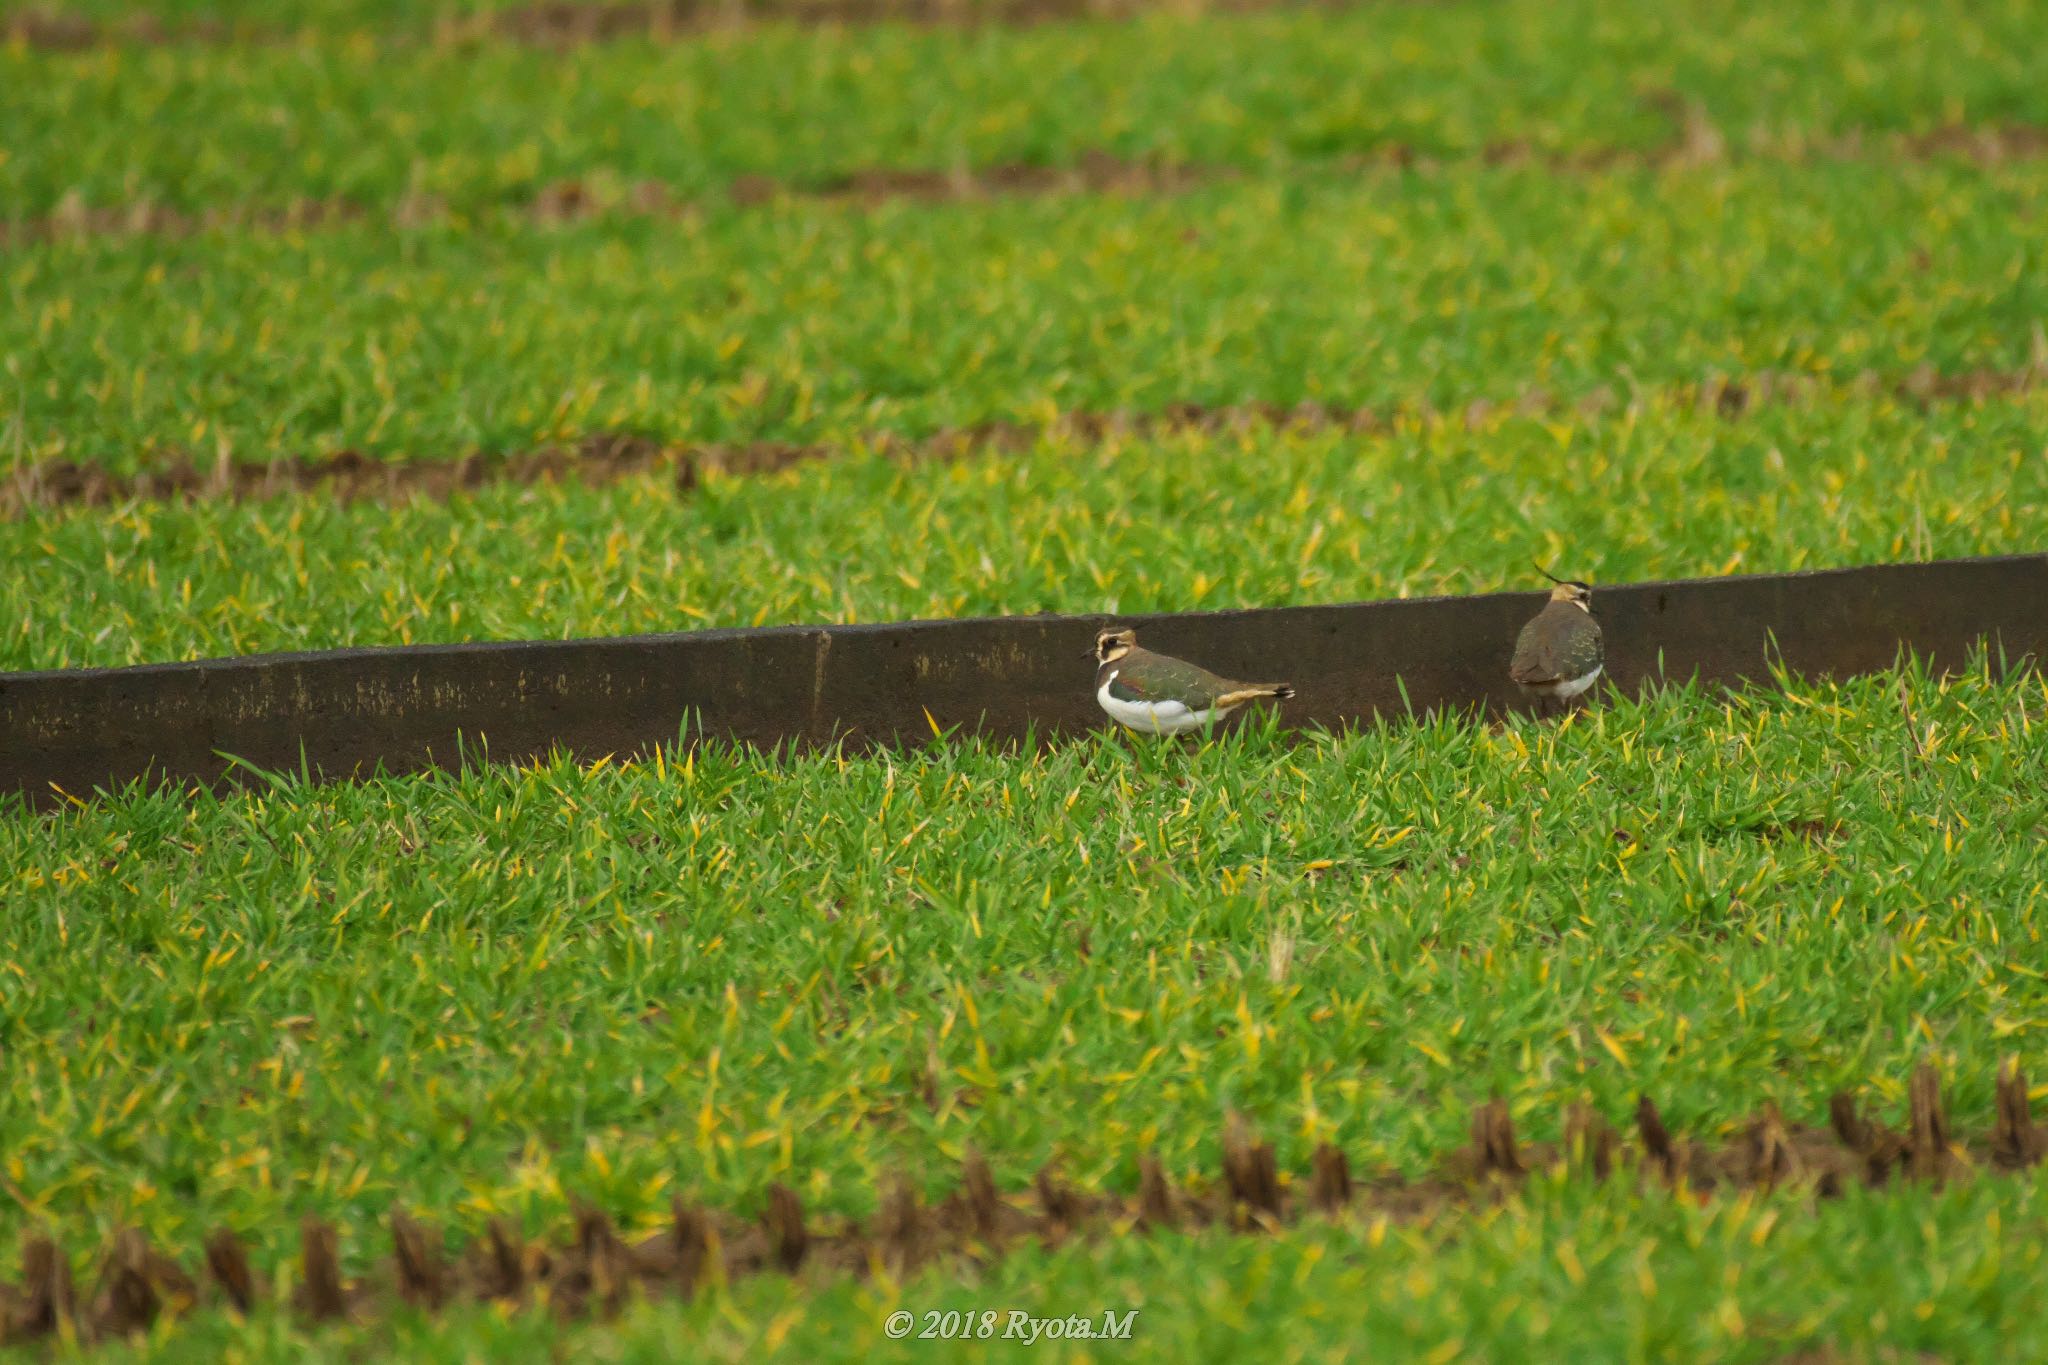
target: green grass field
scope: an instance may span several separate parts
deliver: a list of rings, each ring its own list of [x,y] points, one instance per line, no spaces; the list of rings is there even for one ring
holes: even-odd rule
[[[2048,502],[2048,392],[1972,404],[1830,399],[1762,408],[1737,422],[1669,402],[1595,418],[1492,417],[1469,431],[1462,420],[1376,435],[1271,431],[1040,443],[1029,451],[935,466],[853,454],[760,478],[711,476],[687,497],[656,476],[604,487],[498,486],[448,500],[149,504],[0,521],[0,554],[23,568],[0,584],[0,667],[99,665],[338,645],[570,636],[715,626],[1061,611],[1209,609],[1528,587],[1532,555],[1556,560],[1599,581],[1800,569],[1878,560],[2018,552],[2036,548]]]
[[[820,31],[779,26],[676,44],[631,41],[556,51],[506,43],[423,43],[408,26],[332,31],[317,18],[301,41],[254,47],[110,48],[82,55],[0,53],[0,125],[12,130],[0,182],[6,216],[48,214],[72,194],[89,207],[146,199],[182,207],[338,195],[387,208],[410,191],[468,210],[525,197],[558,178],[653,178],[688,196],[721,191],[732,176],[754,172],[811,184],[862,168],[1068,164],[1086,151],[1265,169],[1399,146],[1458,157],[1507,141],[1560,151],[1651,147],[1671,137],[1670,97],[1695,102],[1740,148],[1838,136],[2041,122],[2048,111],[2048,60],[2033,41],[2039,15],[2023,0],[1979,4],[1801,0],[1768,10],[1721,1],[1693,6],[1611,6],[1575,0],[1546,8],[1520,4],[1385,5],[1195,21],[1164,14],[1126,24],[940,32],[888,26]],[[249,2],[214,0],[223,15]]]
[[[155,7],[164,21],[223,20],[240,39],[0,51],[0,477],[63,460],[117,472],[335,454],[430,463],[631,435],[677,450],[797,441],[822,457],[771,475],[494,484],[444,497],[36,501],[0,517],[0,670],[93,666],[299,648],[1001,613],[1188,610],[1531,587],[1530,559],[1600,582],[2040,550],[2048,539],[2048,79],[2030,4],[1450,4],[965,28],[783,24],[546,50],[373,0],[330,0],[261,35],[269,10],[226,0]],[[1841,1089],[1896,1124],[1914,1065],[1937,1064],[1957,1127],[1976,1140],[2002,1059],[2048,1069],[2039,922],[2048,892],[2048,694],[2036,677],[1931,679],[1913,666],[1840,684],[1610,701],[1563,724],[1435,722],[1326,735],[1256,724],[1187,750],[1103,738],[1006,750],[957,737],[893,755],[743,753],[209,794],[119,792],[48,815],[0,804],[0,1247],[48,1227],[85,1267],[125,1224],[187,1257],[222,1223],[288,1288],[301,1215],[335,1220],[350,1271],[370,1271],[394,1203],[422,1211],[457,1245],[497,1216],[537,1234],[594,1200],[636,1235],[665,1225],[673,1196],[751,1217],[781,1181],[819,1218],[866,1217],[896,1172],[936,1199],[974,1147],[1012,1190],[1051,1160],[1077,1188],[1130,1195],[1147,1152],[1179,1183],[1214,1184],[1225,1114],[1242,1112],[1296,1174],[1330,1141],[1359,1171],[1428,1177],[1497,1093],[1526,1137],[1553,1142],[1575,1102],[1623,1126],[1640,1092],[1700,1142],[1733,1141],[1766,1103],[1812,1125]],[[58,1346],[105,1359],[625,1359],[1008,1355],[881,1335],[896,1309],[1141,1310],[1128,1345],[1033,1347],[1050,1358],[1961,1360],[2044,1355],[2044,1198],[2032,1176],[1689,1196],[1543,1171],[1498,1206],[1453,1199],[1413,1216],[1086,1240],[908,1275],[756,1274],[594,1323],[475,1307],[315,1329],[286,1311],[199,1312],[132,1341]],[[1077,167],[1103,156],[1185,169],[1190,188],[885,194],[863,205],[819,193],[865,172]],[[1118,433],[1076,419],[1302,403],[1380,413],[1371,426],[1205,423]],[[1039,434],[941,462],[884,447],[988,422]],[[1738,412],[1699,396],[1769,374],[1799,381]],[[573,180],[597,206],[557,222],[533,206]],[[139,8],[94,0],[40,8],[119,23]],[[309,228],[273,216],[301,198],[345,210]]]
[[[1538,168],[1243,185],[1160,201],[1094,198],[861,211],[805,205],[553,230],[512,222],[409,233],[354,226],[316,235],[56,245],[19,254],[0,332],[13,356],[39,351],[46,366],[13,384],[15,451],[132,465],[160,448],[241,459],[340,448],[453,455],[614,431],[693,441],[817,440],[1174,403],[1514,399],[1537,385],[1565,395],[1765,368],[1824,374],[2029,365],[2048,298],[2029,216],[2048,192],[2045,166],[1895,165],[1882,161],[1561,178]]]

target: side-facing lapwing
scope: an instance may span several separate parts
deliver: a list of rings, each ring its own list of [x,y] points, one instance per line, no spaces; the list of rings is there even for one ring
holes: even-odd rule
[[[1222,678],[1193,664],[1139,648],[1133,629],[1100,631],[1091,654],[1097,661],[1096,696],[1105,713],[1126,728],[1146,734],[1177,735],[1204,727],[1254,699],[1270,697],[1281,701],[1294,695],[1294,688],[1284,683],[1245,683]]]

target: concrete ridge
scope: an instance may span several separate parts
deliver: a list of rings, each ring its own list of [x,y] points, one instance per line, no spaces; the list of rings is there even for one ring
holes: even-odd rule
[[[760,746],[924,744],[936,726],[1000,740],[1101,728],[1083,652],[1106,621],[1137,626],[1148,646],[1245,676],[1283,660],[1299,691],[1280,711],[1286,725],[1332,727],[1441,711],[1499,714],[1525,706],[1505,675],[1514,634],[1544,598],[1536,591],[1179,614],[1036,616],[708,630],[612,638],[347,649],[84,670],[0,674],[0,790],[44,808],[142,779],[185,786],[247,780],[245,763],[337,780],[482,762],[528,761],[558,748],[590,760],[712,740]],[[1888,669],[1908,650],[1940,670],[1964,667],[1981,646],[2001,669],[2048,658],[2048,553],[1597,587],[1595,603],[1606,636],[1610,684],[1628,694],[1669,681],[1769,685],[1775,666],[1797,677],[1839,677]]]

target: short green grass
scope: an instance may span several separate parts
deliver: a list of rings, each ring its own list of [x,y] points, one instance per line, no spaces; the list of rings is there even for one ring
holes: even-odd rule
[[[1822,390],[1802,404],[1765,406],[1736,421],[1653,398],[1637,413],[1416,423],[1382,435],[1253,430],[1090,443],[1050,440],[1017,455],[987,455],[944,466],[846,455],[769,477],[708,478],[686,494],[661,477],[604,487],[497,487],[445,501],[340,505],[319,493],[242,506],[215,502],[42,512],[0,525],[0,557],[16,568],[0,580],[0,669],[107,665],[298,648],[631,633],[722,626],[1014,613],[1190,610],[1529,587],[1535,558],[1597,583],[2038,550],[2048,524],[2048,393],[1929,405]]]
[[[2031,1053],[2048,1012],[2038,965],[2048,842],[2048,693],[2038,679],[1933,681],[1913,672],[1741,697],[1678,692],[1592,711],[1563,726],[1433,723],[1319,738],[1253,728],[1191,751],[1105,738],[1014,754],[958,742],[888,757],[772,757],[703,749],[684,762],[539,768],[228,796],[126,795],[57,815],[0,821],[12,934],[0,966],[12,1063],[0,1117],[6,1174],[75,1246],[126,1220],[187,1245],[215,1220],[243,1226],[274,1257],[307,1210],[338,1217],[367,1252],[394,1200],[467,1225],[501,1213],[538,1228],[562,1217],[573,1194],[601,1200],[631,1228],[657,1227],[674,1192],[746,1208],[780,1178],[819,1210],[865,1211],[882,1174],[901,1168],[940,1194],[970,1141],[1014,1184],[1052,1157],[1082,1184],[1130,1188],[1138,1155],[1155,1149],[1176,1178],[1214,1172],[1223,1112],[1250,1113],[1294,1168],[1325,1138],[1366,1166],[1420,1172],[1461,1139],[1470,1104],[1499,1091],[1529,1136],[1554,1136],[1565,1105],[1586,1097],[1619,1120],[1645,1090],[1678,1126],[1711,1136],[1770,1100],[1812,1120],[1840,1087],[1895,1115],[1909,1069],[1925,1056],[1943,1064],[1958,1121],[1983,1129],[1997,1060]],[[1544,1258],[1583,1243],[1614,1277],[1670,1233],[1598,1231],[1626,1211],[1603,1195],[1553,1215],[1527,1209],[1413,1267],[1425,1286],[1414,1332],[1489,1331],[1456,1308],[1503,1270],[1464,1271],[1500,1235]],[[1210,1269],[1146,1280],[1193,1316],[1246,1251],[1184,1253]],[[1874,1201],[1844,1253],[1853,1265],[1921,1235]],[[1949,1205],[1973,1254],[1992,1256],[1994,1195],[1961,1194]],[[815,1311],[842,1332],[873,1334],[867,1299],[844,1289]],[[1597,1344],[1621,1327],[1556,1315],[1554,1340]],[[1982,1285],[1995,1318],[2020,1279]],[[934,1059],[942,1078],[935,1112],[919,1093]],[[1229,1334],[1228,1318],[1169,1329]]]
[[[2048,291],[2030,216],[2048,185],[2048,162],[1891,164],[1875,159],[1804,166],[1770,163],[1563,177],[1532,167],[1228,184],[1176,199],[1089,198],[858,210],[809,204],[547,230],[509,219],[399,234],[365,225],[305,236],[50,244],[0,259],[0,449],[11,464],[60,455],[130,468],[165,449],[254,461],[347,448],[434,458],[620,430],[680,441],[847,440],[885,430],[913,434],[993,419],[1040,423],[1067,409],[1155,411],[1173,402],[1374,403],[1516,398],[1535,385],[1568,396],[1770,367],[1817,374],[2025,366],[2037,356]]]

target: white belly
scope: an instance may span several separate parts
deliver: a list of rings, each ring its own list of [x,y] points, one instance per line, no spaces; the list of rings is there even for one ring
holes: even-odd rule
[[[1603,671],[1604,665],[1595,668],[1583,676],[1559,683],[1550,691],[1550,695],[1563,699],[1569,699],[1577,696],[1590,689]]]
[[[1180,701],[1145,702],[1123,700],[1112,696],[1109,689],[1116,676],[1113,672],[1098,691],[1098,702],[1110,717],[1127,728],[1147,734],[1176,735],[1202,727],[1217,714],[1214,709],[1195,711]]]

